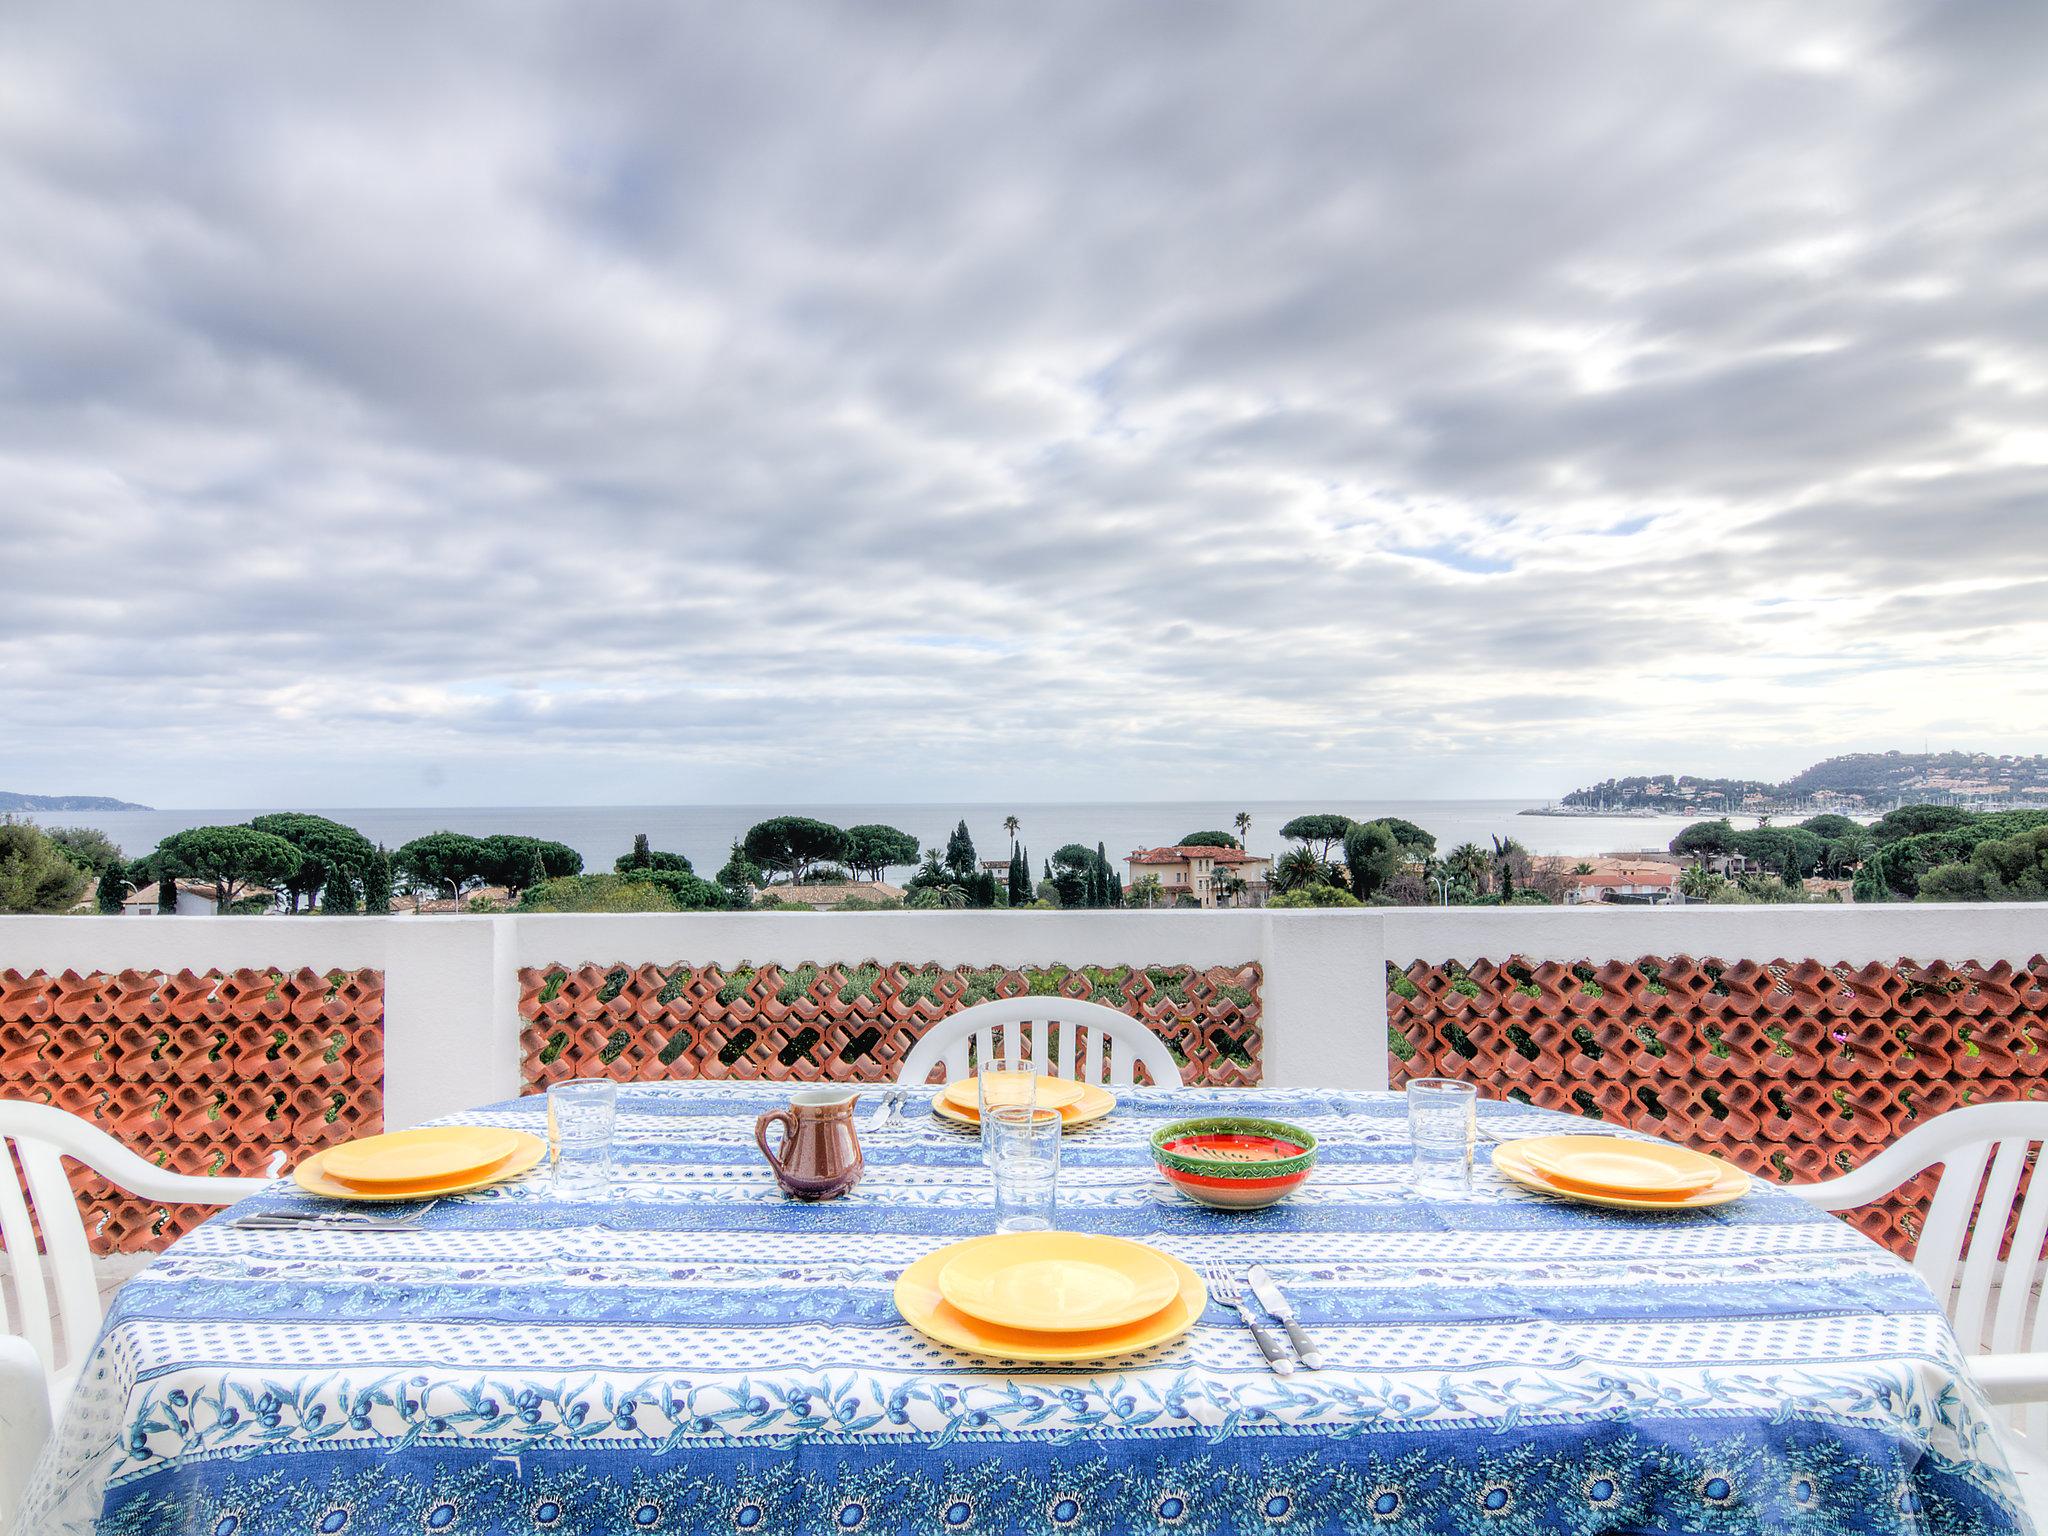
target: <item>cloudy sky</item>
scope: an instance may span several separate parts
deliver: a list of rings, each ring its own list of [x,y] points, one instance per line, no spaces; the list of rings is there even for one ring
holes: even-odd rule
[[[2048,16],[2035,4],[1124,3],[110,7],[66,3],[0,14],[0,789],[114,794],[163,805],[1552,794],[1612,771],[1788,772],[1838,749],[2048,749]]]

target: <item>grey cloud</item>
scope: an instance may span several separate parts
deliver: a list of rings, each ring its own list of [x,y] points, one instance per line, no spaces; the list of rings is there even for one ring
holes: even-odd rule
[[[1293,790],[1430,791],[1429,755],[1498,754],[1510,788],[1586,763],[1717,768],[1737,719],[1788,770],[1826,747],[1911,740],[1931,715],[1966,717],[1994,658],[2038,653],[2048,354],[2048,203],[2031,160],[2048,127],[2038,10],[1989,4],[1525,7],[1491,14],[1298,0],[1273,6],[653,6],[295,10],[228,3],[123,17],[31,4],[0,17],[0,326],[0,545],[15,573],[0,619],[0,781],[198,804],[263,776],[403,800],[430,759],[483,799],[699,794],[972,795],[991,780],[1155,795],[1253,773]],[[1973,560],[2013,585],[1971,601],[1947,590]]]

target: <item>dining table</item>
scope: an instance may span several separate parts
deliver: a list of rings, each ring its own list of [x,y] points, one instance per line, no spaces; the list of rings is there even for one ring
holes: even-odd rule
[[[414,1536],[418,1533],[1270,1533],[1985,1533],[2029,1530],[1985,1403],[1940,1306],[1906,1262],[1770,1181],[1714,1209],[1599,1210],[1505,1181],[1488,1160],[1499,1140],[1560,1132],[1640,1133],[1506,1099],[1481,1100],[1471,1187],[1426,1193],[1411,1180],[1407,1117],[1399,1094],[1263,1088],[1119,1088],[1115,1113],[1065,1137],[1056,1200],[1060,1228],[1143,1240],[1203,1271],[1269,1271],[1320,1351],[1323,1367],[1276,1374],[1238,1313],[1213,1300],[1185,1336],[1127,1356],[1059,1366],[980,1357],[935,1343],[902,1321],[891,1292],[903,1269],[937,1247],[992,1230],[991,1180],[977,1138],[930,1115],[925,1088],[877,1126],[878,1086],[856,1113],[866,1172],[844,1198],[807,1203],[782,1194],[755,1143],[755,1117],[788,1101],[791,1084],[694,1082],[620,1087],[609,1198],[558,1199],[546,1169],[436,1205],[402,1231],[237,1226],[251,1212],[313,1210],[320,1204],[284,1180],[186,1234],[118,1292],[29,1491],[21,1531],[114,1536]],[[1213,1211],[1172,1190],[1151,1160],[1152,1132],[1176,1118],[1224,1114],[1270,1117],[1309,1129],[1320,1142],[1312,1177],[1284,1203],[1258,1211]],[[545,1098],[533,1095],[452,1118],[545,1135]]]

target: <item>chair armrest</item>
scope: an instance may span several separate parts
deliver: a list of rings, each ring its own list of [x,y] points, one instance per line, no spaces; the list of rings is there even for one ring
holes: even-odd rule
[[[127,1177],[120,1179],[133,1193],[145,1199],[168,1203],[207,1206],[228,1206],[268,1188],[270,1179],[182,1174],[149,1166],[146,1172],[139,1170],[122,1170]]]
[[[2048,1402],[2048,1352],[2017,1352],[2003,1354],[1970,1356],[1966,1362],[1969,1372],[1993,1405]]]

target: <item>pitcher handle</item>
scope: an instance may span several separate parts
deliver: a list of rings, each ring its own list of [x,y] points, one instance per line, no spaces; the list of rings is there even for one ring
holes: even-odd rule
[[[780,1108],[764,1112],[757,1118],[755,1130],[757,1143],[763,1155],[779,1173],[786,1169],[784,1158],[771,1149],[766,1134],[768,1127],[779,1122],[783,1130],[782,1145],[785,1155],[795,1131],[794,1117],[788,1109]]]

